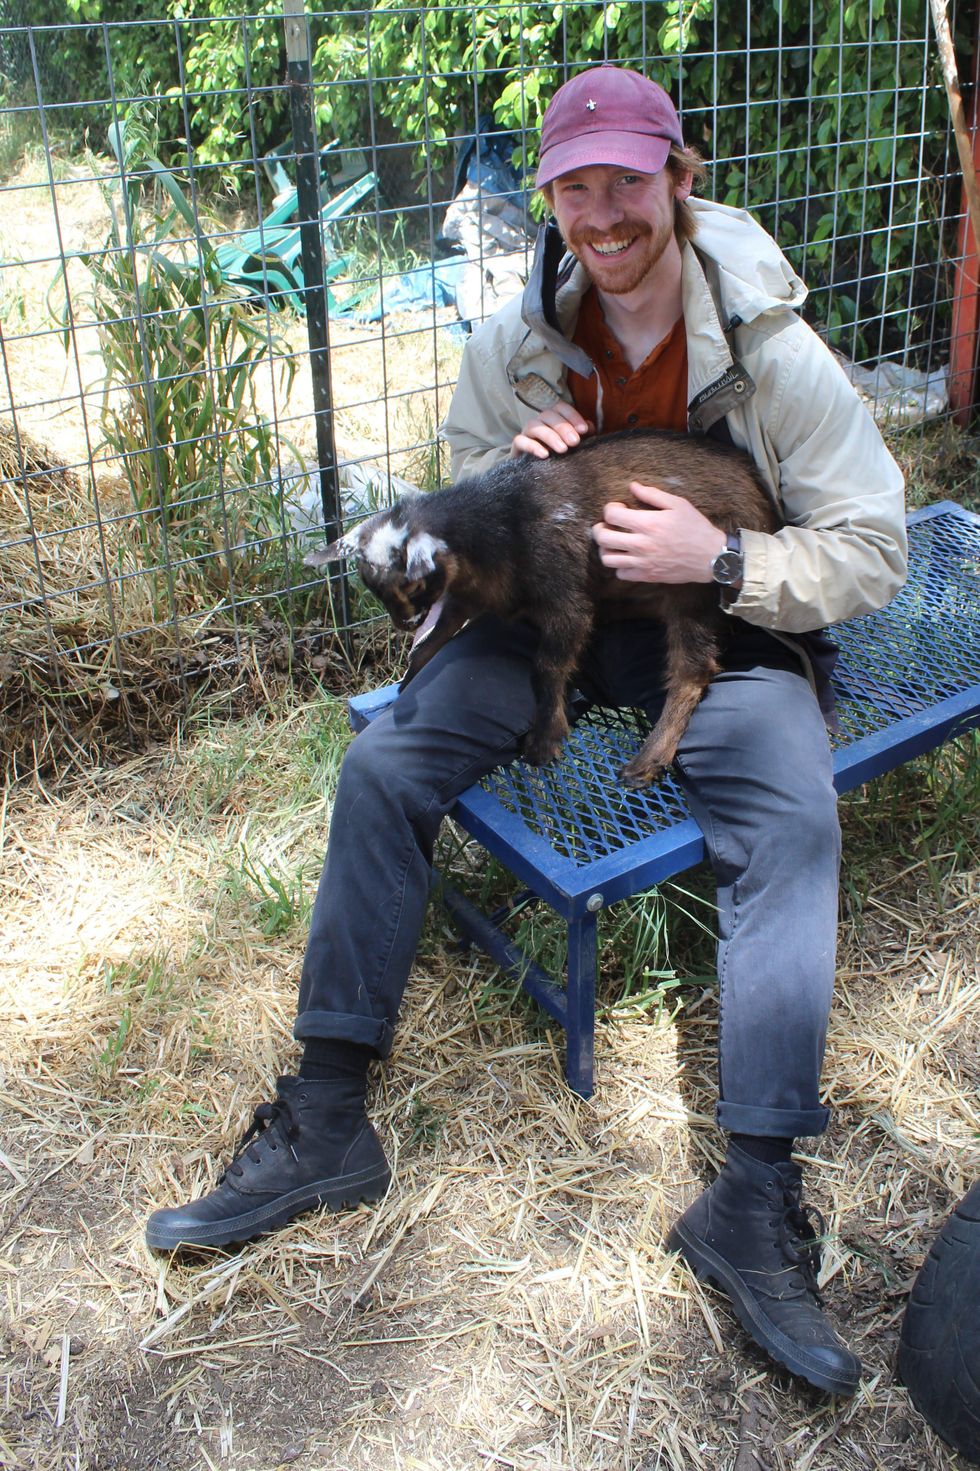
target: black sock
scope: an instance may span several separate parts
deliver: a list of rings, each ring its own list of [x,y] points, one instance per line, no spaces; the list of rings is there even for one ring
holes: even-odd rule
[[[756,1136],[733,1133],[729,1139],[752,1158],[768,1164],[773,1164],[790,1160],[795,1140],[791,1138],[770,1136]]]
[[[366,1080],[369,1064],[377,1054],[369,1047],[343,1039],[311,1037],[304,1039],[304,1049],[299,1068],[299,1077],[314,1081],[329,1081],[338,1077]]]

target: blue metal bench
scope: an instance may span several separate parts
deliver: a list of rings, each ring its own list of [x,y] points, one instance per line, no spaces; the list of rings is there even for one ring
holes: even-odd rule
[[[616,774],[638,745],[645,727],[633,712],[596,709],[577,722],[560,761],[540,770],[518,762],[496,771],[460,796],[451,816],[519,879],[528,894],[545,902],[563,918],[569,932],[565,984],[526,956],[498,925],[442,878],[437,889],[459,930],[515,978],[566,1029],[566,1075],[571,1088],[586,1097],[592,1092],[597,916],[608,905],[649,888],[703,859],[704,840],[672,775],[640,793],[625,789]],[[835,785],[842,793],[980,723],[980,518],[948,501],[915,512],[909,516],[910,572],[906,586],[885,610],[834,627],[841,654],[835,678],[842,733],[834,739]],[[350,718],[355,731],[361,729],[397,696],[397,684],[351,699]]]

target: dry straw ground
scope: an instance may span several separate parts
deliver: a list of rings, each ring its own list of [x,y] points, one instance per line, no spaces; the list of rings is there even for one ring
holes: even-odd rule
[[[289,1035],[308,907],[316,881],[346,722],[337,694],[299,695],[273,667],[254,661],[235,675],[233,706],[167,705],[164,739],[117,763],[98,760],[99,740],[82,728],[60,745],[56,775],[30,759],[0,802],[1,1007],[0,1270],[3,1321],[0,1466],[48,1471],[274,1471],[491,1471],[937,1471],[958,1464],[911,1408],[892,1368],[906,1290],[941,1221],[980,1168],[977,891],[980,886],[980,750],[973,739],[846,801],[840,983],[825,1072],[833,1129],[807,1149],[811,1193],[831,1227],[824,1272],[830,1309],[864,1359],[867,1375],[853,1403],[830,1404],[771,1368],[738,1331],[721,1298],[703,1292],[662,1247],[667,1226],[716,1168],[721,1143],[712,1122],[716,1012],[708,946],[682,893],[666,893],[669,948],[643,957],[650,966],[688,980],[659,1007],[622,998],[625,949],[608,924],[595,1098],[571,1097],[560,1076],[560,1039],[476,957],[459,951],[434,910],[411,985],[397,1050],[374,1086],[373,1107],[396,1173],[381,1205],[336,1217],[311,1216],[239,1252],[171,1261],[148,1254],[141,1237],[147,1211],[205,1188],[295,1050]],[[413,339],[385,358],[355,337],[346,343],[351,445],[383,454],[407,441],[367,402],[413,378]],[[23,345],[13,384],[22,403],[64,383],[65,355],[54,338]],[[905,447],[916,475],[940,468],[945,486],[977,485],[969,446],[946,437]],[[20,415],[21,429],[54,448],[52,466],[84,460],[85,439],[76,413]],[[69,246],[99,231],[91,190],[65,178]],[[40,323],[47,268],[24,267],[24,322]],[[25,196],[18,243],[24,260],[51,253]],[[54,527],[85,488],[55,473],[47,497]],[[81,540],[60,552],[66,589],[93,552]],[[695,895],[711,892],[702,872],[685,885]]]
[[[288,1038],[300,957],[344,726],[341,704],[326,698],[223,724],[203,721],[147,755],[52,792],[32,782],[10,791],[2,810],[3,1141],[0,1159],[4,1333],[1,1463],[13,1467],[350,1471],[613,1468],[730,1471],[935,1471],[958,1463],[918,1418],[892,1374],[905,1291],[945,1214],[980,1169],[977,864],[980,847],[976,808],[943,818],[980,755],[975,741],[848,800],[841,969],[825,1078],[834,1126],[806,1151],[812,1197],[829,1219],[826,1297],[867,1368],[855,1401],[831,1404],[771,1369],[741,1334],[719,1296],[704,1293],[663,1248],[667,1224],[712,1173],[721,1143],[711,1120],[717,1012],[712,988],[693,982],[676,1017],[619,1003],[618,957],[608,952],[595,1098],[583,1103],[563,1086],[557,1036],[498,984],[488,963],[458,951],[434,910],[413,979],[398,1048],[375,1087],[373,1107],[396,1174],[382,1204],[339,1216],[314,1215],[238,1252],[175,1261],[150,1255],[141,1241],[146,1212],[205,1187],[295,1049]],[[705,971],[707,947],[678,909],[671,913],[672,963],[683,976]]]

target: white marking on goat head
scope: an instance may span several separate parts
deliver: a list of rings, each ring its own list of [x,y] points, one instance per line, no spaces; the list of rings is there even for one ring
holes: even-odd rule
[[[399,562],[399,554],[406,541],[408,532],[406,525],[394,522],[391,511],[385,511],[365,524],[359,553],[361,560],[381,573],[391,570]]]
[[[406,577],[410,580],[423,579],[435,571],[439,554],[445,554],[448,549],[446,543],[427,532],[417,532],[411,536],[406,545]]]
[[[363,527],[358,527],[346,533],[325,548],[314,549],[305,555],[303,559],[304,566],[319,567],[329,563],[347,559],[358,554],[360,545],[360,538]]]

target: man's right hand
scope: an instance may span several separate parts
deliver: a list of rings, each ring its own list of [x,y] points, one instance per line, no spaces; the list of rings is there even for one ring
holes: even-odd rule
[[[595,433],[595,425],[583,417],[573,405],[560,401],[530,420],[514,438],[511,447],[511,457],[527,453],[539,458],[546,458],[552,453],[561,454],[578,445],[583,437]]]

